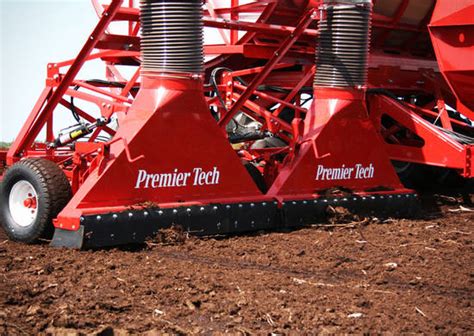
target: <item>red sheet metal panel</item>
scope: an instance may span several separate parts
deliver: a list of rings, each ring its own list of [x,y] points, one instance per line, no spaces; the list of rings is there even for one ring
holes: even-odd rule
[[[474,3],[470,0],[460,0],[456,1],[438,1],[436,7],[430,27],[431,36],[440,68],[454,93],[458,99],[467,109],[462,109],[463,113],[472,119],[474,116],[474,86],[472,85],[474,78]]]

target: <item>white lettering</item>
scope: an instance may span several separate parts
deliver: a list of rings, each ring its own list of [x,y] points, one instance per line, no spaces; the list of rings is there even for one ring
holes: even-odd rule
[[[344,163],[341,167],[333,168],[327,168],[322,165],[318,165],[316,172],[316,180],[324,181],[337,180],[349,180],[354,178],[357,179],[371,179],[374,177],[375,169],[372,163],[367,167],[365,167],[361,164],[357,164],[353,167],[347,167]]]
[[[202,185],[201,179],[201,175],[202,169],[200,168],[195,168],[193,169],[194,175],[194,180],[193,185]]]
[[[137,178],[137,182],[135,188],[135,189],[139,189],[140,188],[140,184],[144,181],[147,175],[146,171],[144,170],[139,170],[138,176]]]
[[[192,172],[180,172],[177,168],[171,173],[149,173],[145,170],[139,169],[135,186],[135,189],[146,188],[151,188],[155,189],[159,188],[178,187],[186,187],[190,178],[193,182],[192,186],[198,186],[215,185],[219,184],[220,173],[217,167],[214,167],[213,170],[205,171],[201,168],[193,168]]]
[[[321,180],[319,179],[323,180],[323,178],[321,178],[321,174],[322,175],[324,170],[324,166],[322,165],[318,165],[317,173],[316,178],[316,180]]]
[[[212,184],[215,185],[219,184],[220,173],[217,168],[218,167],[214,167],[213,170],[213,177]]]

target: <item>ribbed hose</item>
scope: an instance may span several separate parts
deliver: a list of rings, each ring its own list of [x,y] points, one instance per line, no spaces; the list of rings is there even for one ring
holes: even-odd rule
[[[325,87],[353,87],[365,85],[367,80],[368,57],[370,38],[372,5],[370,1],[362,0],[343,0],[341,1],[333,0],[322,6],[327,15],[319,22],[319,44],[316,51],[316,65],[317,69],[314,81],[314,86]]]
[[[201,74],[203,70],[204,59],[203,46],[203,39],[202,0],[170,0],[140,0],[140,15],[142,34],[141,39],[142,67],[142,74],[151,73],[182,73]]]

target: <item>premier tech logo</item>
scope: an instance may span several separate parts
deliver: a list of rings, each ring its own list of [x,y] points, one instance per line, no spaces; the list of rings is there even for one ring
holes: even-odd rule
[[[198,167],[186,172],[182,172],[177,168],[168,173],[150,173],[145,170],[139,170],[137,176],[135,187],[135,189],[145,189],[152,188],[150,189],[167,188],[193,186],[202,186],[215,185],[219,184],[220,178],[220,172],[216,166],[212,170],[206,171]]]
[[[361,164],[357,164],[351,167],[347,167],[343,164],[341,167],[333,168],[328,168],[323,165],[318,165],[316,172],[316,180],[323,181],[349,180],[354,179],[371,179],[374,177],[375,169],[372,163],[368,167]]]

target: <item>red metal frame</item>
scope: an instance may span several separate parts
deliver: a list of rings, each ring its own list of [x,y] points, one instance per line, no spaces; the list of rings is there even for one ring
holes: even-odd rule
[[[167,140],[194,135],[204,140],[196,154],[209,159],[212,155],[204,143],[219,142],[218,154],[223,162],[223,171],[236,170],[241,187],[226,185],[215,190],[229,201],[314,197],[316,189],[325,189],[335,186],[330,183],[307,183],[301,176],[311,174],[310,167],[322,162],[335,166],[349,163],[378,164],[383,172],[377,176],[376,183],[388,185],[393,190],[404,191],[389,164],[389,159],[453,168],[466,177],[473,177],[472,158],[472,145],[464,145],[447,135],[445,130],[473,130],[463,122],[450,117],[447,104],[472,119],[474,115],[471,98],[473,73],[472,24],[465,21],[472,18],[474,8],[459,0],[457,7],[444,0],[438,0],[416,25],[402,22],[411,1],[403,0],[392,18],[374,13],[374,39],[370,62],[368,89],[385,89],[397,96],[416,99],[426,96],[433,97],[423,107],[406,100],[403,104],[381,94],[369,94],[366,108],[364,91],[313,91],[315,41],[317,37],[318,1],[256,1],[243,5],[237,0],[230,0],[227,8],[216,8],[211,3],[206,10],[205,27],[219,29],[225,44],[205,46],[206,55],[218,55],[206,63],[206,81],[215,67],[225,67],[217,81],[218,93],[226,100],[223,107],[213,88],[195,82],[191,85],[189,80],[167,81],[140,77],[139,28],[139,12],[134,1],[113,0],[108,6],[95,5],[101,17],[76,59],[49,64],[46,86],[7,155],[7,164],[11,165],[25,157],[44,157],[59,163],[71,181],[75,196],[57,221],[58,228],[77,229],[80,214],[128,207],[141,200],[145,195],[125,197],[129,190],[117,187],[117,193],[122,195],[122,205],[109,204],[91,194],[103,196],[111,182],[103,170],[114,154],[121,163],[117,166],[133,166],[141,156],[151,160],[149,170],[158,164],[145,140],[135,141],[140,131],[150,137],[158,133],[148,128],[147,120],[155,117],[143,114],[139,129],[121,127],[117,131],[106,125],[99,126],[86,142],[78,142],[75,147],[54,148],[46,144],[54,141],[53,124],[58,105],[75,112],[86,121],[93,122],[100,116],[107,118],[117,116],[126,124],[138,107],[150,105],[151,97],[141,99],[137,89],[164,90],[169,94],[182,96],[183,100],[177,105],[199,103],[199,116],[212,107],[220,113],[219,128],[206,117],[202,126],[220,135],[201,133],[189,126],[187,117],[165,120],[175,126]],[[254,140],[235,145],[235,154],[224,149],[222,130],[241,111],[262,124],[262,130],[269,131],[286,143],[278,148],[253,148]],[[77,74],[89,61],[98,60],[105,62],[109,83],[77,79]],[[263,197],[244,173],[236,157],[243,161],[256,163],[271,190]],[[365,138],[360,145],[377,147],[370,152],[334,149],[332,141],[343,147],[349,135]],[[393,30],[411,34],[398,46],[386,47],[386,42]],[[148,199],[169,205],[178,204],[180,195],[164,194],[157,198],[151,194],[145,194]],[[129,22],[127,35],[111,34],[110,23],[119,21]],[[70,98],[96,105],[96,113],[71,105]],[[175,158],[179,148],[157,145],[168,160]],[[119,65],[136,66],[136,72],[127,80],[118,70]],[[192,195],[190,202],[201,203],[216,201],[217,196]],[[371,186],[352,179],[346,186],[364,192]],[[239,20],[244,13],[257,13],[261,15],[257,22],[247,22]],[[402,129],[419,140],[396,138],[395,134]],[[109,142],[96,142],[102,131],[114,139]],[[360,131],[353,131],[343,123],[352,118]],[[314,97],[320,95],[309,108],[304,102],[307,95]],[[397,123],[386,127],[381,119],[386,115]],[[37,142],[36,137],[46,128],[46,142]],[[341,108],[336,117],[330,116],[334,103]],[[432,120],[440,118],[443,129],[433,126]],[[192,167],[193,159],[189,157],[182,161],[185,166]],[[290,122],[281,115],[288,111],[294,114]],[[430,49],[429,32],[435,46],[435,53]],[[206,95],[207,105],[200,103],[201,95]],[[433,12],[435,13],[428,32],[427,24]],[[428,42],[423,45],[415,42],[424,37]],[[159,104],[155,101],[150,111],[156,111]],[[247,33],[239,39],[239,30]],[[361,153],[367,157],[360,160]]]

